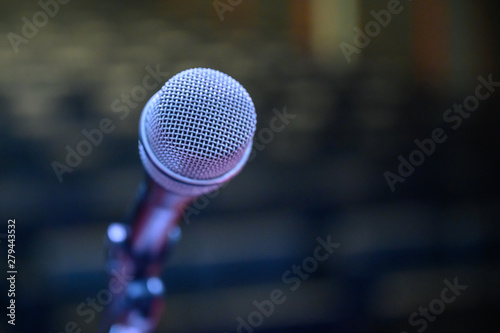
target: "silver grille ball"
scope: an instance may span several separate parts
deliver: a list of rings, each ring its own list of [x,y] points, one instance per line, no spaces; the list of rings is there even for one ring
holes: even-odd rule
[[[206,180],[220,177],[233,169],[242,159],[247,149],[251,146],[256,126],[256,117],[255,108],[247,91],[235,80],[229,76],[216,70],[203,68],[194,68],[182,72],[172,77],[152,99],[145,110],[144,127],[151,150],[159,162],[173,173],[189,179]]]

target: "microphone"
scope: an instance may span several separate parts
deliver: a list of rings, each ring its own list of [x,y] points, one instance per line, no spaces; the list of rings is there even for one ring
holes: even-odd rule
[[[186,204],[198,196],[215,190],[239,173],[245,164],[250,154],[256,126],[256,117],[255,108],[251,98],[242,85],[229,76],[216,70],[204,68],[195,68],[186,70],[172,77],[148,102],[142,112],[139,125],[139,152],[147,177],[146,186],[141,190],[140,198],[132,218],[131,243],[132,253],[139,256],[156,257],[164,250],[169,236],[177,232],[175,228]]]
[[[119,223],[112,223],[108,229],[108,271],[123,272],[132,278],[125,291],[115,298],[101,326],[101,332],[151,332],[158,323],[162,306],[163,284],[159,278],[165,257],[180,237],[178,222],[186,205],[198,196],[217,189],[240,172],[249,157],[256,127],[256,113],[252,100],[246,90],[233,78],[216,70],[204,68],[196,68],[186,70],[172,77],[147,103],[142,112],[139,125],[139,152],[146,174],[146,179],[140,188],[137,203],[130,220],[130,229]]]

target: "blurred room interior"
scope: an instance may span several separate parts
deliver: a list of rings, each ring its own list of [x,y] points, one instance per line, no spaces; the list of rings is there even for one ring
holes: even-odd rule
[[[255,311],[254,300],[264,300],[274,288],[289,289],[281,275],[312,254],[318,236],[342,244],[296,291],[286,293],[288,299],[254,331],[263,332],[417,332],[408,316],[440,295],[444,280],[457,278],[469,288],[425,329],[429,332],[477,332],[497,314],[500,294],[498,179],[500,138],[498,134],[500,92],[494,92],[454,131],[442,120],[445,111],[474,93],[480,76],[500,81],[498,1],[448,0],[400,0],[402,10],[358,52],[346,57],[340,43],[354,44],[355,27],[363,28],[392,0],[241,0],[219,0],[231,9],[218,14],[216,1],[70,1],[15,52],[7,34],[21,34],[24,17],[30,18],[42,8],[35,2],[4,2],[0,14],[0,149],[2,154],[0,188],[2,219],[17,218],[18,322],[14,332],[63,332],[67,323],[74,320],[83,332],[95,332],[102,312],[96,311],[96,319],[80,315],[76,309],[107,286],[103,240],[109,223],[126,219],[144,172],[137,151],[137,126],[142,108],[155,91],[134,106],[123,120],[112,108],[112,102],[142,83],[148,67],[169,73],[165,80],[188,67],[210,67],[231,75],[245,87],[254,101],[258,117],[257,132],[268,127],[277,110],[296,115],[282,130],[274,132],[238,177],[181,223],[183,235],[162,276],[167,288],[166,305],[158,332],[237,332],[237,319]],[[447,128],[448,139],[392,192],[383,174],[387,171],[397,172],[399,155],[406,156],[416,148],[414,140],[428,138],[435,127]],[[116,126],[71,173],[65,173],[61,183],[53,171],[52,161],[64,161],[68,145],[73,148],[83,137],[82,130],[95,128],[104,117],[111,118]],[[8,333],[11,328],[3,319],[0,324]]]

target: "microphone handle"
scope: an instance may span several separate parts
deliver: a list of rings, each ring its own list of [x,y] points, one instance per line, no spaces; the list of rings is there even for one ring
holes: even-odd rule
[[[172,240],[180,239],[180,230],[178,223],[185,207],[191,202],[193,198],[179,195],[169,192],[159,185],[146,174],[146,180],[141,186],[139,190],[138,200],[130,220],[131,230],[128,246],[130,254],[136,263],[136,267],[134,270],[134,276],[141,277],[156,276],[160,275],[164,260],[168,250],[172,248]]]
[[[160,277],[166,257],[180,238],[181,234],[178,222],[185,207],[193,198],[175,194],[167,191],[146,175],[146,179],[139,188],[137,203],[129,221],[130,227],[114,222],[108,229],[108,270],[111,280],[113,271],[128,276],[130,280],[124,290],[113,297],[112,301],[103,317],[99,332],[103,333],[134,332],[144,333],[153,331],[159,320],[163,306],[163,297],[164,287]],[[113,228],[122,230],[124,235],[123,240],[116,237],[109,231]]]

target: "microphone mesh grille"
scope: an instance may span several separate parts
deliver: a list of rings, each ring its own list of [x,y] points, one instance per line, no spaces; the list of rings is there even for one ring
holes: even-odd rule
[[[162,165],[177,174],[192,179],[203,180],[216,178],[223,175],[233,169],[242,158],[247,146],[251,145],[256,126],[256,115],[254,105],[247,91],[235,80],[229,76],[216,70],[201,68],[195,68],[181,72],[168,80],[152,102],[145,119],[148,141],[153,152]]]

